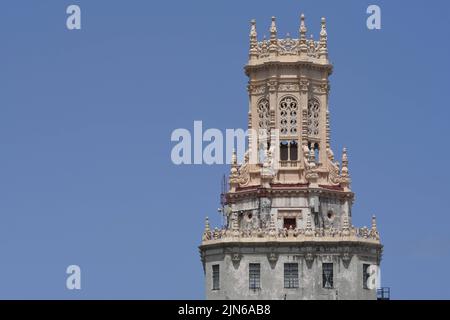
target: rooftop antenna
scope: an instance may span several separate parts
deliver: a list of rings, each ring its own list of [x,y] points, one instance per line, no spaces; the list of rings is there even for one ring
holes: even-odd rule
[[[221,205],[219,209],[217,210],[221,213],[222,221],[222,226],[224,226],[226,212],[225,211],[226,199],[226,195],[228,188],[227,179],[225,174],[223,174],[221,184],[220,204]]]

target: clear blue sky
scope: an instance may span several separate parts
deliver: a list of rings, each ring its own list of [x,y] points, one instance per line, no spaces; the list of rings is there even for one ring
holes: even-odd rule
[[[249,19],[256,18],[259,35],[267,32],[272,14],[277,16],[279,33],[297,35],[300,12],[305,12],[309,31],[318,35],[321,15],[327,17],[330,56],[335,66],[331,81],[330,103],[333,147],[337,156],[344,145],[349,149],[350,168],[356,200],[353,212],[355,225],[370,225],[370,215],[376,213],[385,249],[382,264],[382,285],[391,287],[393,298],[450,298],[450,281],[448,275],[450,261],[449,160],[449,66],[450,46],[448,41],[450,5],[447,1],[230,1],[218,0],[136,1],[37,1],[9,0],[0,3],[0,298],[165,298],[192,299],[203,298],[203,273],[197,248],[206,214],[216,224],[220,223],[218,212],[221,174],[228,172],[228,166],[174,166],[170,159],[172,129],[193,127],[193,120],[201,120],[207,128],[245,128],[247,108],[246,78],[242,69],[247,60]],[[72,263],[82,268],[82,291],[68,291],[65,287],[65,268]],[[82,31],[67,31],[65,24],[68,4],[79,4],[82,11]],[[369,4],[379,4],[382,10],[382,30],[370,32],[366,27],[366,9]]]

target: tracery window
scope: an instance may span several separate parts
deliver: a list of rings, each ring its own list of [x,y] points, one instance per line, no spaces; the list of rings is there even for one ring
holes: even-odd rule
[[[290,96],[285,96],[280,102],[279,108],[280,110],[280,133],[283,135],[295,135],[297,132],[297,120],[298,102],[294,97]]]
[[[263,98],[258,101],[257,108],[259,129],[269,129],[270,127],[270,111],[269,102],[267,98]]]
[[[314,99],[309,99],[308,104],[308,115],[307,113],[308,121],[307,120],[308,127],[308,135],[313,136],[318,136],[319,134],[319,121],[320,105],[319,103],[316,99],[312,98]]]

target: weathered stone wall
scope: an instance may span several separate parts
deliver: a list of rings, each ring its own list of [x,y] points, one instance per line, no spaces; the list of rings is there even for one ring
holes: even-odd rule
[[[204,251],[205,280],[206,298],[211,299],[358,299],[376,299],[376,289],[369,290],[363,287],[363,263],[379,265],[379,252],[377,248],[335,246],[319,247],[303,246],[289,247],[291,246],[275,247],[268,246],[223,247],[209,248]],[[299,288],[284,288],[284,263],[298,263],[299,277]],[[261,263],[261,290],[249,290],[249,263]],[[334,285],[332,289],[322,288],[322,262],[333,263]],[[220,290],[212,290],[212,267],[215,263],[220,265]],[[346,262],[342,257],[342,250],[350,250],[351,261]],[[313,253],[318,250],[336,251],[334,253]],[[269,257],[276,257],[276,261],[269,261]],[[313,252],[311,257],[307,257],[307,252]]]

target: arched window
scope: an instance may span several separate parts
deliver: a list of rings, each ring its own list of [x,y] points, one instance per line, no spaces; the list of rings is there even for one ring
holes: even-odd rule
[[[289,142],[287,141],[281,141],[280,144],[280,160],[284,161],[289,160]]]
[[[317,99],[313,98],[308,100],[308,113],[307,115],[308,119],[307,121],[308,125],[308,135],[311,136],[318,136],[319,134],[319,123],[320,105]]]
[[[290,160],[294,161],[298,160],[298,143],[295,141],[291,141],[290,144],[289,148],[290,154]]]
[[[263,98],[259,100],[257,104],[258,120],[259,129],[266,129],[266,130],[270,128],[270,111],[269,102],[267,98]]]
[[[297,117],[298,105],[297,101],[294,97],[290,96],[285,96],[280,102],[279,108],[280,110],[280,134],[285,135],[293,135],[297,134]]]

